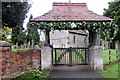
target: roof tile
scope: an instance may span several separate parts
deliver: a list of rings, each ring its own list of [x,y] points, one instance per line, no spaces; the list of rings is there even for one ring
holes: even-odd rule
[[[44,15],[36,17],[36,18],[29,20],[32,21],[113,21],[113,19],[103,16],[97,14],[87,9],[89,8],[87,7],[86,3],[53,3],[53,9],[49,11],[50,12],[44,14]]]

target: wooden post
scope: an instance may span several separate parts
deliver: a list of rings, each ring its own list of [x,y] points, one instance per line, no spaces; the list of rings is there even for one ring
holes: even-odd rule
[[[72,66],[72,48],[70,46],[69,53],[69,66]]]
[[[109,66],[111,63],[111,55],[110,57],[111,53],[111,50],[109,50]]]
[[[55,64],[57,64],[57,57],[56,48],[55,51]]]
[[[87,50],[85,48],[85,64],[87,64],[87,59],[86,61],[87,57]]]
[[[117,49],[116,52],[116,59],[119,59],[119,53],[118,55],[119,51]],[[119,63],[119,60],[118,61]]]
[[[45,46],[50,45],[50,35],[49,37],[50,30],[46,29],[45,38]]]
[[[53,57],[54,52],[53,54],[53,47],[52,50],[52,66],[54,63],[53,64],[54,59],[53,61],[54,58]]]

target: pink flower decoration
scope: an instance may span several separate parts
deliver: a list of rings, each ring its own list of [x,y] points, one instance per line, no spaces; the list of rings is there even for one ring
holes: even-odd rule
[[[35,24],[32,24],[33,27]]]

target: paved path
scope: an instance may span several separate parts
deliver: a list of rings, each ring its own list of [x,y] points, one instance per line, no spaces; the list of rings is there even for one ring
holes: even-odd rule
[[[100,76],[97,72],[92,69],[87,65],[80,65],[78,66],[71,66],[73,67],[65,66],[60,66],[54,67],[53,71],[51,72],[48,80],[51,79],[49,80],[55,79],[59,79],[64,78],[62,79],[67,78],[71,79],[69,78],[75,78],[81,80],[80,78],[85,78],[83,79],[88,78],[90,78],[88,80],[91,78],[100,78]],[[102,80],[104,79],[100,79],[98,80]]]

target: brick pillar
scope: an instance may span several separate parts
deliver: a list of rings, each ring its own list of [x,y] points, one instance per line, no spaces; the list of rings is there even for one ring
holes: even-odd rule
[[[47,46],[43,46],[41,49],[41,67],[42,71],[49,70],[51,70],[52,64],[52,58],[51,53],[52,55],[52,51],[51,47]]]
[[[34,65],[32,65],[34,69],[39,69],[41,64],[41,60],[40,62],[41,58],[41,50],[33,50],[32,58],[33,64]]]
[[[11,44],[9,43],[4,41],[0,41],[0,79],[3,78],[5,78],[10,72],[10,58]]]

